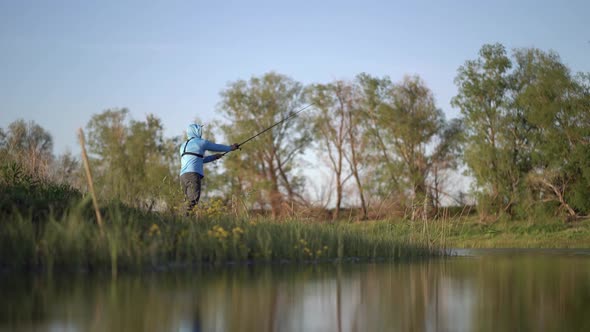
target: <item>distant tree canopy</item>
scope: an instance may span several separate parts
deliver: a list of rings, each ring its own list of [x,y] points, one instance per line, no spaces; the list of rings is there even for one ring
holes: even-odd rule
[[[303,115],[284,122],[251,142],[239,153],[231,153],[225,163],[227,180],[232,182],[231,193],[242,196],[247,192],[256,193],[252,197],[260,208],[270,207],[273,216],[280,215],[285,203],[303,202],[304,178],[296,173],[298,162],[297,157],[303,153],[310,142],[309,129]],[[240,80],[229,84],[228,88],[221,93],[220,111],[229,119],[230,123],[222,126],[222,131],[229,142],[241,142],[273,125],[299,109],[303,104],[303,88],[301,84],[286,76],[272,72],[259,77],[253,77],[248,81]]]
[[[6,131],[0,130],[0,156],[4,159],[13,161],[22,165],[27,172],[41,176],[47,176],[52,159],[53,140],[51,135],[42,127],[33,121],[27,123],[23,120],[17,120],[9,125]]]
[[[328,165],[335,175],[336,195],[336,208],[333,215],[336,219],[341,205],[344,185],[350,178],[354,178],[364,218],[368,216],[366,193],[371,193],[382,199],[396,199],[400,205],[410,205],[414,202],[431,203],[435,200],[440,204],[440,189],[435,186],[433,180],[438,171],[455,167],[451,153],[457,150],[457,124],[447,124],[441,110],[437,108],[432,93],[418,76],[407,76],[399,83],[393,83],[389,77],[379,78],[360,73],[353,82],[337,81],[333,83],[312,85],[308,93],[310,100],[316,103],[316,112],[314,118],[314,136],[318,144],[318,155],[327,156]]]
[[[356,124],[351,116],[354,111],[355,101],[354,86],[349,82],[337,81],[329,84],[315,84],[307,88],[307,99],[315,105],[316,113],[310,123],[317,153],[318,157],[325,161],[333,174],[336,189],[335,208],[332,214],[332,219],[337,219],[343,204],[344,194],[344,184],[355,175],[349,162],[354,142],[351,138],[351,134],[354,133]]]
[[[590,212],[590,129],[590,98],[587,75],[574,76],[562,62],[557,54],[536,49],[520,49],[514,51],[512,61],[501,44],[483,45],[478,59],[467,61],[460,69],[455,81],[460,91],[452,103],[461,110],[465,127],[466,140],[464,160],[475,180],[480,194],[479,207],[481,211],[494,214],[508,213],[512,215],[535,206],[557,207],[571,217]]]
[[[62,184],[67,184],[78,187],[81,185],[80,178],[80,171],[78,159],[73,156],[70,152],[66,152],[56,157],[53,154],[53,139],[50,133],[38,124],[33,121],[25,122],[22,118],[11,123],[6,130],[0,128],[0,151],[1,169],[0,176],[13,178],[10,182],[17,180],[15,177],[26,177],[33,180],[47,180],[56,182]]]
[[[163,138],[163,127],[159,118],[149,114],[144,121],[131,120],[127,119],[129,111],[125,109],[111,109],[93,116],[87,126],[88,146],[92,159],[93,171],[95,175],[97,187],[101,196],[108,199],[115,199],[151,210],[159,204],[167,203],[167,207],[175,206],[174,199],[181,200],[179,194],[172,194],[178,191],[177,171],[176,166],[177,140]]]
[[[393,193],[399,197],[407,196],[415,204],[422,205],[430,203],[438,196],[439,190],[435,185],[433,180],[441,170],[454,168],[456,164],[453,160],[452,152],[456,150],[457,144],[458,123],[447,123],[443,113],[437,106],[432,93],[421,78],[417,76],[405,76],[401,82],[389,86],[383,90],[382,101],[375,107],[368,110],[371,127],[369,132],[372,140],[379,149],[384,149],[380,152],[386,155],[385,160],[389,161],[387,178],[393,179],[390,183],[387,194]]]
[[[572,74],[556,53],[532,48],[514,50],[510,56],[502,44],[485,44],[476,59],[466,61],[458,70],[455,80],[458,91],[451,104],[460,110],[460,118],[447,120],[425,81],[417,75],[408,75],[395,83],[389,76],[377,77],[362,73],[350,80],[305,85],[287,76],[273,72],[229,83],[221,93],[219,108],[224,120],[207,127],[204,139],[213,140],[216,129],[226,144],[241,142],[291,115],[307,104],[312,104],[309,110],[282,123],[225,157],[220,169],[208,170],[206,191],[256,210],[264,210],[278,218],[296,208],[331,208],[331,218],[340,218],[342,208],[355,209],[359,218],[380,218],[394,213],[411,218],[426,218],[435,214],[444,201],[464,201],[448,181],[449,174],[463,164],[471,176],[478,209],[483,219],[494,220],[502,216],[520,218],[542,213],[576,218],[590,213],[590,74]],[[178,181],[178,148],[184,137],[165,138],[161,120],[153,114],[141,120],[130,119],[128,109],[109,109],[93,116],[86,126],[88,147],[97,188],[102,199],[113,199],[147,209],[173,209],[183,201]],[[50,134],[36,123],[19,120],[0,130],[0,157],[5,171],[7,163],[17,163],[28,173],[81,187],[79,161],[69,152],[57,157],[52,155],[53,141]],[[328,178],[306,178],[309,166],[302,156],[311,150],[326,166]],[[310,199],[306,181],[321,183],[328,194],[321,202]]]

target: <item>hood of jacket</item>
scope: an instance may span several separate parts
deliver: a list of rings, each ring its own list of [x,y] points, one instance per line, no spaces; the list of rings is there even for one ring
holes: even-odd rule
[[[187,137],[188,139],[193,138],[201,138],[202,132],[202,125],[192,124],[188,126],[186,133],[187,133]]]

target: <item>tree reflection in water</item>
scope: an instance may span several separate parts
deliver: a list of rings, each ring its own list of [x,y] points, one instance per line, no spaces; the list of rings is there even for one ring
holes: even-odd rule
[[[521,254],[513,255],[507,252],[503,255],[464,257],[409,263],[344,264],[340,265],[326,264],[299,266],[259,266],[215,268],[192,271],[128,275],[112,280],[108,277],[91,277],[87,275],[15,276],[6,273],[0,276],[0,331],[56,330],[93,331],[431,331],[590,330],[590,320],[586,314],[590,301],[590,260],[589,256]]]

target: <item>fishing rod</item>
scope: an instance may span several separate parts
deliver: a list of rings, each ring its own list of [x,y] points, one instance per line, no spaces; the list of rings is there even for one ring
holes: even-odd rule
[[[252,140],[282,123],[297,116],[297,115],[305,110],[315,104],[316,103],[311,103],[300,109],[295,112],[293,112],[287,117],[277,122],[271,126],[254,135],[253,136],[238,144],[238,148],[245,144],[246,143]],[[231,151],[227,152],[225,152],[221,155],[223,156]]]

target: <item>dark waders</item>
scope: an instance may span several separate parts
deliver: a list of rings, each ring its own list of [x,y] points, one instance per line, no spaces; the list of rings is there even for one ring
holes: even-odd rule
[[[187,216],[198,203],[200,198],[201,192],[201,183],[203,176],[197,173],[193,172],[188,172],[190,173],[185,173],[180,176],[181,185],[187,201],[186,204],[186,214]]]

